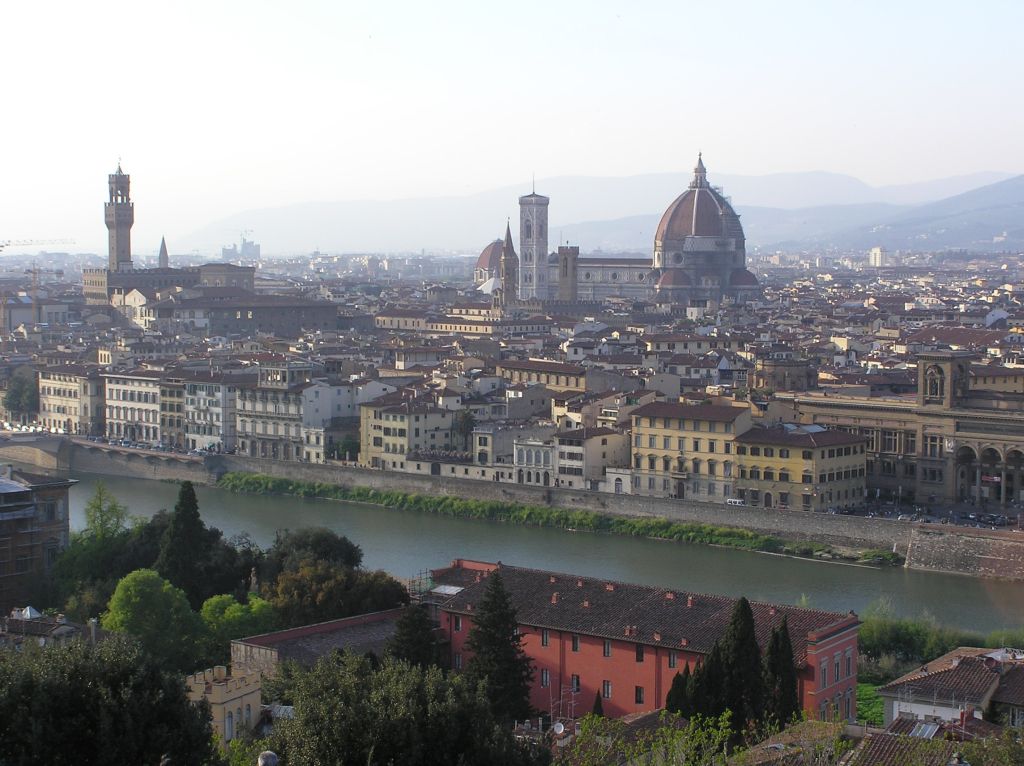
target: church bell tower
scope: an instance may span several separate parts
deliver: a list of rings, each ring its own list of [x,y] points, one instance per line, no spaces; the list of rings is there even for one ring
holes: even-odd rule
[[[548,214],[549,198],[533,192],[519,198],[520,212],[519,297],[523,299],[536,299],[545,300],[549,298],[548,289]]]
[[[134,206],[130,199],[130,176],[123,173],[119,163],[116,173],[108,175],[109,199],[105,206],[105,220],[108,231],[108,270],[114,272],[132,270],[130,233],[134,220]]]

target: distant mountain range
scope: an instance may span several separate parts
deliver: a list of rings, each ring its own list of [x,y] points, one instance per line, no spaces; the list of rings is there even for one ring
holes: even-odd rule
[[[851,176],[820,172],[747,176],[714,174],[711,168],[708,178],[728,195],[742,218],[750,247],[822,248],[930,248],[1017,249],[1024,245],[1024,176],[987,172],[898,186],[872,187]],[[529,187],[503,187],[467,196],[377,201],[314,202],[276,208],[245,211],[216,222],[174,243],[177,248],[211,250],[224,244],[224,232],[252,230],[267,254],[301,253],[318,249],[329,252],[415,252],[423,249],[475,253],[504,232],[506,218],[511,218],[517,235],[517,196],[529,192]],[[615,178],[561,177],[538,181],[537,191],[550,197],[550,245],[553,250],[560,241],[579,245],[583,251],[650,251],[659,215],[690,183],[688,172]]]

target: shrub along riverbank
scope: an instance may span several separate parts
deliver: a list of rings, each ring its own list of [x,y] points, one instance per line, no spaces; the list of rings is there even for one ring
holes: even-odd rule
[[[494,521],[532,526],[551,527],[576,531],[588,531],[721,546],[757,551],[805,556],[837,555],[826,546],[815,543],[787,543],[777,538],[734,527],[687,522],[678,522],[656,517],[636,518],[617,516],[586,510],[570,510],[492,500],[488,501],[447,496],[427,495],[295,480],[241,472],[228,472],[218,480],[218,487],[237,493],[293,495],[303,497],[367,503],[446,516]]]

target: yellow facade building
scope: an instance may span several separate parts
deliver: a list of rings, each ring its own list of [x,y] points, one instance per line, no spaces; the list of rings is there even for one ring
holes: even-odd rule
[[[657,497],[687,498],[712,502],[723,502],[732,496],[736,472],[734,441],[737,434],[746,432],[751,426],[751,413],[747,407],[705,404],[686,404],[675,402],[654,402],[635,409],[632,414],[632,434],[633,494]]]
[[[840,430],[829,430],[818,427],[780,426],[772,428],[754,427],[736,437],[735,446],[738,474],[735,484],[735,497],[746,505],[756,507],[821,511],[832,509],[848,509],[863,505],[865,496],[866,438]]]
[[[250,671],[224,666],[218,666],[192,674],[186,679],[187,693],[191,701],[198,702],[204,699],[208,702],[214,730],[224,743],[230,742],[252,728],[259,719],[261,702],[261,677],[259,671]]]

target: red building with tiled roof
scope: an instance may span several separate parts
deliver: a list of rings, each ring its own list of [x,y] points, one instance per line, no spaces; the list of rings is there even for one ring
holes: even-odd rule
[[[617,717],[661,708],[676,673],[700,663],[724,633],[737,599],[476,561],[457,559],[448,567],[432,572],[435,587],[430,598],[437,606],[441,628],[449,640],[450,666],[459,670],[470,660],[465,644],[489,574],[498,569],[518,615],[524,650],[534,663],[531,705],[555,718],[577,718],[591,711],[596,694],[600,694],[605,715]],[[814,718],[838,715],[851,721],[856,715],[857,643],[859,620],[856,615],[752,602],[758,642],[764,649],[772,631],[786,616],[798,674],[798,689],[802,707]]]

